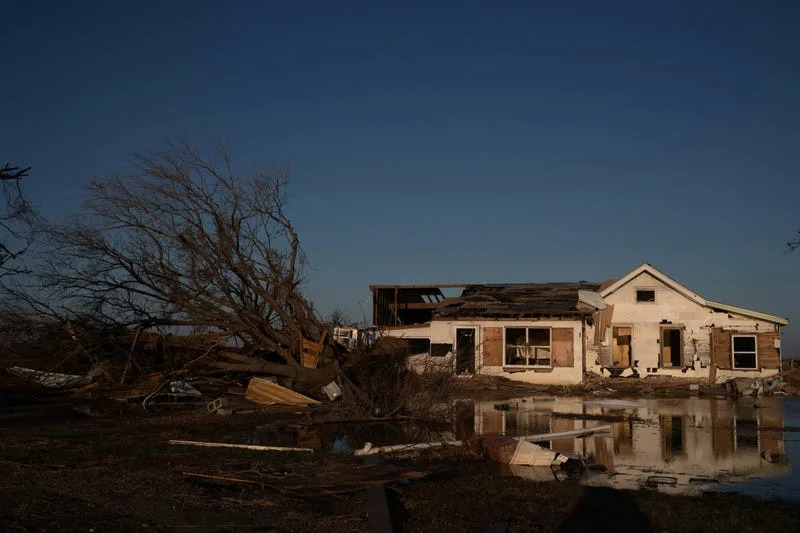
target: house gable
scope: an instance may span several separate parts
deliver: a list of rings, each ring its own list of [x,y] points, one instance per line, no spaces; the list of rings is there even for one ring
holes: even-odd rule
[[[658,293],[668,290],[680,295],[700,306],[712,311],[723,311],[761,320],[775,324],[784,325],[788,324],[788,319],[781,317],[760,312],[707,300],[671,278],[651,265],[644,263],[615,282],[607,286],[600,291],[600,295],[609,303],[636,302],[636,288],[647,289],[652,287],[657,289],[654,304],[659,305]],[[642,306],[648,305],[642,302]]]

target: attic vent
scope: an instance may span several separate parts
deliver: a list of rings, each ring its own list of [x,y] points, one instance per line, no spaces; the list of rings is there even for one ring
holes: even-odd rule
[[[636,294],[636,302],[655,302],[655,290],[651,289],[637,289]]]

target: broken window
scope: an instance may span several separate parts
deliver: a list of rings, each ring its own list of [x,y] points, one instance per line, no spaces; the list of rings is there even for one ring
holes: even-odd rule
[[[757,369],[756,335],[734,335],[732,337],[733,369]]]
[[[404,338],[402,339],[406,346],[410,355],[424,354],[428,354],[430,352],[431,344],[429,339],[425,338]]]
[[[655,289],[636,289],[636,302],[655,302]]]
[[[452,344],[446,343],[432,343],[430,350],[431,350],[430,355],[433,357],[444,357],[451,353],[452,349]]]
[[[505,364],[516,366],[530,366],[547,367],[551,366],[550,328],[505,328]]]

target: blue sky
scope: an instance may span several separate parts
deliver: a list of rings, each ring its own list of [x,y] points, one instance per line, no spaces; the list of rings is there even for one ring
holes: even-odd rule
[[[554,281],[619,277],[642,262],[650,262],[705,297],[800,320],[800,253],[785,254],[785,244],[799,227],[800,95],[800,5],[795,2],[402,2],[3,2],[4,35],[0,55],[5,80],[0,86],[0,159],[33,166],[28,192],[44,215],[55,217],[79,208],[84,181],[123,168],[132,153],[158,148],[162,143],[185,135],[201,144],[218,137],[226,142],[238,163],[288,165],[292,170],[290,209],[310,260],[307,292],[323,314],[340,306],[358,320],[368,307],[369,283]],[[800,355],[800,327],[785,328],[784,353]]]

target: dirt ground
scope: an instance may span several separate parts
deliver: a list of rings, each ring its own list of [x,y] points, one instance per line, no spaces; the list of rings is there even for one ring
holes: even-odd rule
[[[789,531],[800,527],[800,512],[795,504],[764,502],[736,495],[717,495],[698,498],[669,497],[649,491],[630,492],[584,487],[573,481],[539,484],[501,473],[496,465],[468,453],[449,454],[435,453],[411,459],[384,459],[380,465],[365,466],[362,458],[324,453],[284,453],[169,445],[169,439],[216,441],[259,426],[294,428],[295,439],[304,438],[309,446],[319,445],[324,421],[337,416],[331,405],[309,408],[270,407],[247,414],[228,416],[211,415],[202,407],[189,407],[177,412],[146,413],[138,406],[5,387],[0,390],[0,447],[0,530],[16,531],[368,531],[366,487],[385,485],[395,531],[693,531]]]

